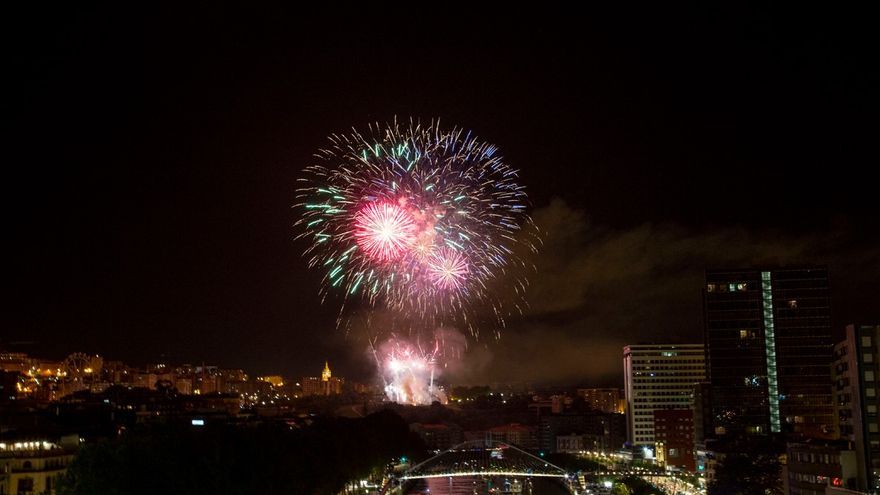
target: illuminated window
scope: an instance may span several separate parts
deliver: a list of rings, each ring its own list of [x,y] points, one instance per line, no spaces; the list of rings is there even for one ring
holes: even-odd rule
[[[715,284],[708,284],[707,287],[707,292],[715,292],[716,286]]]
[[[879,431],[878,428],[878,424],[876,423],[869,423],[869,432],[873,433],[877,433]]]
[[[747,283],[737,283],[736,286],[736,290],[739,291],[746,291],[747,289]]]
[[[744,385],[750,387],[760,387],[763,385],[763,381],[756,375],[752,375],[750,376],[744,377]]]
[[[875,378],[874,377],[874,372],[871,370],[867,370],[869,371],[865,371],[864,376],[865,381],[868,382],[873,382]]]
[[[864,347],[869,347],[872,345],[872,341],[870,336],[862,336],[861,339],[861,345]]]
[[[742,340],[754,339],[755,335],[754,331],[748,330],[740,330],[740,331],[739,335]]]
[[[868,404],[867,409],[868,414],[872,414],[872,415],[877,413],[877,406],[875,405],[869,405]]]
[[[868,363],[872,363],[873,361],[873,354],[871,353],[864,353],[863,356],[863,362]]]
[[[728,285],[728,290],[731,292],[733,292],[737,290],[736,288],[736,284],[732,283],[731,283],[729,284]]]
[[[793,299],[788,301],[788,305],[790,309],[797,309],[798,307],[798,303],[796,299]]]
[[[876,396],[876,392],[875,388],[866,388],[865,392],[867,397],[874,397]]]

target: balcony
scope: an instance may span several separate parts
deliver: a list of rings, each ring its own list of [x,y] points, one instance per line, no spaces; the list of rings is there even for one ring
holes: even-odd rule
[[[48,466],[40,469],[34,468],[11,468],[10,472],[15,474],[22,473],[63,473],[66,469],[67,465],[63,466]]]

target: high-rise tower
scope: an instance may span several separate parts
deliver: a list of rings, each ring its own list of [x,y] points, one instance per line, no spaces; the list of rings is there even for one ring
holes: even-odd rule
[[[711,382],[712,420],[716,434],[740,432],[753,433],[787,432],[809,437],[832,437],[834,433],[830,367],[832,356],[831,318],[828,273],[826,267],[802,267],[798,268],[724,270],[707,270],[704,298],[708,374]]]

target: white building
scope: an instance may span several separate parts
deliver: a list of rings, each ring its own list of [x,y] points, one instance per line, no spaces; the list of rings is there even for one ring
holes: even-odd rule
[[[688,409],[692,407],[692,396],[695,384],[706,379],[705,348],[703,344],[639,344],[624,347],[625,390],[628,440],[634,445],[645,446],[654,448],[654,409]]]
[[[13,442],[0,442],[0,495],[12,495],[21,494],[25,495],[38,494],[48,495],[55,494],[59,480],[74,457],[73,451],[64,449],[53,443],[42,441],[15,441]]]

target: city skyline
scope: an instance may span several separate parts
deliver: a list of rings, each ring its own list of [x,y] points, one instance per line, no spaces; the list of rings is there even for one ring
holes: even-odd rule
[[[509,320],[500,340],[472,341],[452,379],[472,383],[526,381],[602,386],[621,384],[620,348],[636,342],[699,342],[703,333],[701,292],[705,269],[814,264],[828,265],[835,335],[851,322],[878,320],[872,290],[880,270],[875,192],[863,165],[872,161],[870,122],[875,108],[867,45],[857,32],[827,21],[834,36],[822,39],[770,7],[758,13],[716,11],[660,12],[613,22],[562,20],[542,14],[511,23],[432,19],[400,29],[410,42],[377,34],[359,18],[341,18],[332,28],[302,19],[291,25],[282,11],[253,12],[176,10],[145,19],[99,9],[24,16],[21,36],[29,50],[13,58],[19,99],[12,104],[14,146],[7,162],[16,164],[11,195],[13,254],[11,314],[0,341],[1,348],[58,358],[75,351],[117,356],[125,361],[221,362],[258,373],[300,374],[331,360],[346,377],[376,372],[364,338],[336,330],[337,300],[320,301],[317,274],[308,272],[293,230],[296,181],[328,134],[409,115],[465,127],[499,146],[509,164],[520,170],[533,202],[530,212],[545,235],[523,316]],[[398,60],[399,78],[377,61]],[[446,46],[431,41],[439,32],[451,41]]]
[[[484,11],[477,5],[337,6],[322,12],[293,3],[30,4],[5,8],[2,49],[7,86],[2,105],[7,306],[0,333],[0,494],[91,495],[291,493],[338,495],[498,493],[528,495],[879,494],[880,490],[880,213],[876,178],[880,72],[874,16],[854,5],[775,4],[513,5]]]

